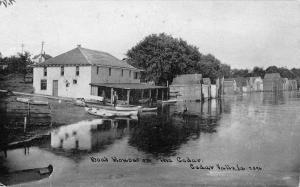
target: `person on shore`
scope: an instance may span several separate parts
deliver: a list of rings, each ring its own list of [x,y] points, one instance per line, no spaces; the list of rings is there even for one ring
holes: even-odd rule
[[[117,92],[115,91],[114,90],[113,97],[113,103],[114,107],[116,107],[118,98]]]

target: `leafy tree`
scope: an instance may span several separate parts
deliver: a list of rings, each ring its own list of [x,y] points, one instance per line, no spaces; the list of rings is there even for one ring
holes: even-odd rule
[[[282,67],[280,68],[278,68],[279,74],[280,72],[281,77],[285,78],[292,79],[296,78],[295,74],[293,72],[286,68]]]
[[[190,73],[197,73],[197,63],[201,60],[202,54],[199,52],[197,47],[187,44],[187,42],[181,39],[174,38],[171,36],[164,33],[158,34],[160,35],[154,34],[150,35],[145,38],[139,43],[127,52],[128,62],[134,66],[145,70],[145,73],[142,73],[142,79],[149,81],[153,80],[157,84],[166,84],[167,81],[171,82],[176,75]]]
[[[228,78],[231,77],[231,69],[230,65],[224,64],[220,64],[220,77]]]
[[[279,73],[278,67],[276,66],[270,66],[266,69],[266,73]]]
[[[2,4],[6,7],[13,4],[15,1],[16,0],[0,0],[0,7]]]
[[[247,77],[251,76],[248,70],[249,69],[233,69],[232,72],[232,77],[236,78],[237,77]]]
[[[210,54],[206,55],[202,55],[201,59],[200,60],[197,64],[196,68],[197,72],[202,74],[203,77],[207,77],[211,79],[212,83],[214,83],[217,78],[221,76],[221,62],[212,55]]]
[[[8,64],[8,72],[11,73],[19,73],[23,74],[25,80],[25,78],[26,74],[32,72],[32,68],[30,66],[32,63],[30,56],[31,56],[29,52],[25,52],[24,54],[18,53],[18,55],[11,56],[9,57],[5,57],[3,60],[4,62]]]
[[[258,76],[262,78],[263,78],[265,74],[265,70],[262,68],[255,66],[257,67],[254,67],[251,73],[251,76],[254,77],[258,77]]]

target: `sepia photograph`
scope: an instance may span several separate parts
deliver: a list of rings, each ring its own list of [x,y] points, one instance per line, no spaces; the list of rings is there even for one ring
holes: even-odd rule
[[[141,0],[0,0],[0,186],[25,187],[233,187],[300,187],[300,0]]]

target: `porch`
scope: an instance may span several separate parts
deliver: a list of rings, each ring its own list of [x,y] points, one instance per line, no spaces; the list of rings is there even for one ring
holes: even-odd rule
[[[163,86],[159,86],[137,83],[91,83],[91,95],[94,95],[104,97],[104,99],[108,102],[113,103],[112,96],[113,96],[113,92],[116,91],[118,96],[118,103],[124,104],[137,105],[145,104],[146,105],[150,105],[154,103],[157,103],[157,101],[166,100],[168,99],[168,88]]]

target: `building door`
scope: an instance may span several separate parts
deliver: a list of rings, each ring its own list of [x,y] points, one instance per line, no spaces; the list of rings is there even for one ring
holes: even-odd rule
[[[53,80],[53,86],[52,95],[54,96],[58,96],[58,80]]]

